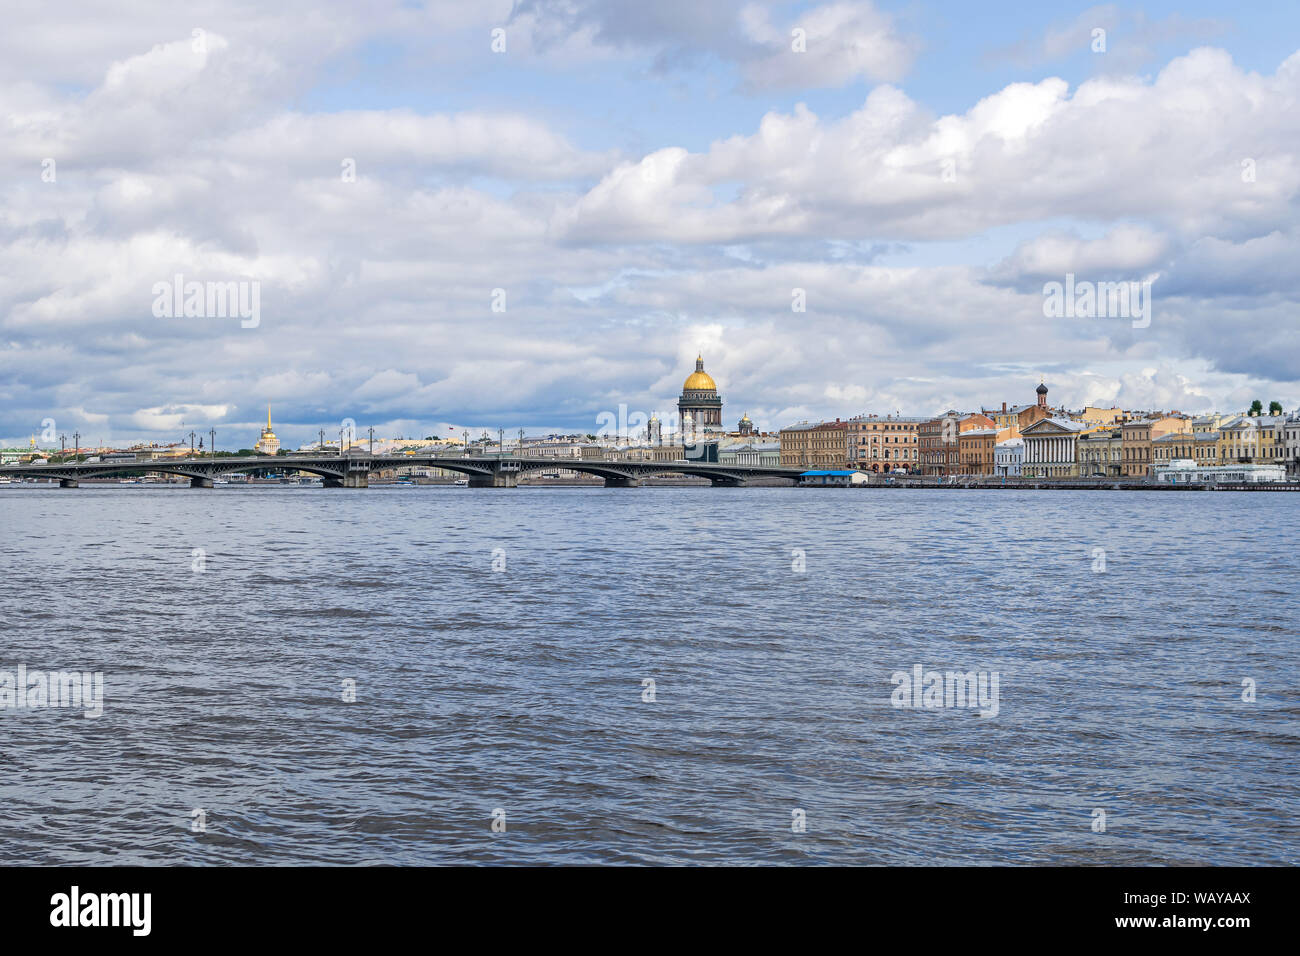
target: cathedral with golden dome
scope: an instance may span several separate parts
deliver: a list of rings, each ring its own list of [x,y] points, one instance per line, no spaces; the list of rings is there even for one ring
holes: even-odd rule
[[[678,404],[679,421],[682,432],[722,432],[722,400],[717,391],[716,382],[705,372],[702,354],[696,358],[695,371],[686,378]]]

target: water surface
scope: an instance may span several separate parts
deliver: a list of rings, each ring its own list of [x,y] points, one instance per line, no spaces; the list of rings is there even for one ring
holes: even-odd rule
[[[425,863],[1296,864],[1300,750],[1295,543],[1300,495],[765,488],[217,488],[0,488],[2,669],[103,671],[105,714],[89,720],[73,709],[0,709],[0,863],[346,864]],[[999,672],[999,713],[893,708],[891,674],[924,669]],[[203,808],[207,831],[191,833],[193,809]],[[793,810],[804,810],[807,832],[792,833]],[[505,810],[506,833],[491,830],[495,809]],[[1257,700],[1242,701],[1243,679],[1255,681]],[[343,702],[345,680],[356,681],[356,702]]]

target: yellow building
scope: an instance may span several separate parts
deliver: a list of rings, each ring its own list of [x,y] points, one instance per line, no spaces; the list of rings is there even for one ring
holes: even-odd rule
[[[273,456],[278,453],[281,444],[272,429],[270,408],[268,404],[266,428],[262,430],[260,439],[254,446],[254,450],[264,455]]]
[[[1285,418],[1281,415],[1263,416],[1238,416],[1222,423],[1219,430],[1218,455],[1220,464],[1268,464],[1285,463]]]
[[[918,428],[924,418],[864,415],[849,420],[846,434],[848,466],[875,472],[890,471],[897,468],[915,470],[918,462]]]
[[[784,428],[779,432],[780,460],[783,466],[843,469],[846,465],[848,454],[848,423],[838,420],[834,422],[800,423]]]
[[[1122,427],[1122,472],[1125,477],[1149,477],[1151,472],[1154,439],[1175,432],[1191,432],[1191,420],[1183,417],[1159,415],[1125,422]]]
[[[1093,406],[1086,406],[1083,410],[1072,417],[1089,427],[1108,426],[1120,425],[1125,419],[1125,414],[1122,408],[1116,407],[1105,408]]]
[[[1076,447],[1078,463],[1077,474],[1083,477],[1119,477],[1122,473],[1122,429],[1117,426],[1098,426],[1080,435]]]

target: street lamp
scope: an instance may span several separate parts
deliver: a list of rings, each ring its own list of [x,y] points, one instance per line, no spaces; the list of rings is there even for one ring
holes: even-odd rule
[[[210,457],[215,457],[216,453],[215,440],[215,430],[210,428],[209,435],[210,440],[209,443],[209,453]]]
[[[369,441],[369,454],[373,456],[374,431],[373,427],[368,427]]]

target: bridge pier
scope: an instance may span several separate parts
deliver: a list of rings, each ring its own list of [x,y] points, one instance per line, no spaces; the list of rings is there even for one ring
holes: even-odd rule
[[[468,475],[470,488],[516,488],[518,484],[518,472],[497,472],[491,475]]]
[[[610,476],[604,478],[604,487],[609,488],[619,488],[640,487],[642,484],[642,480],[638,478],[624,477],[614,477]]]
[[[340,475],[321,475],[321,484],[328,488],[370,488],[370,472],[365,468],[349,468]]]
[[[354,471],[339,477],[322,476],[322,483],[324,488],[368,488],[368,472]]]
[[[726,477],[714,478],[710,477],[710,482],[712,487],[743,487],[747,482],[743,479]]]
[[[214,484],[212,478],[195,476],[190,478],[190,488],[213,488]]]
[[[79,481],[75,478],[60,478],[60,488],[79,488]]]

